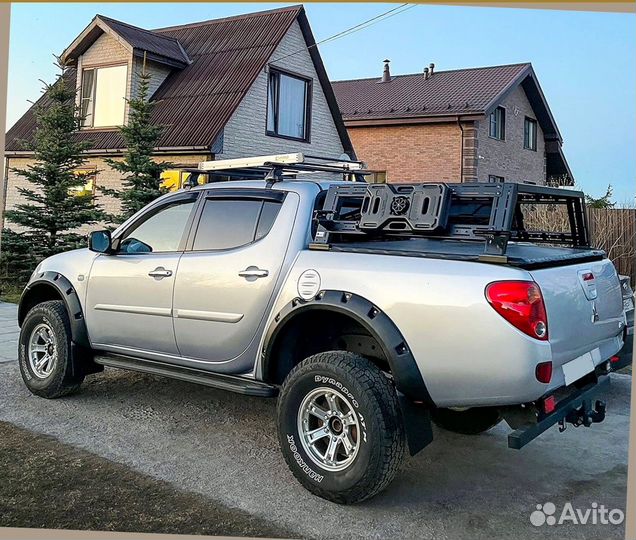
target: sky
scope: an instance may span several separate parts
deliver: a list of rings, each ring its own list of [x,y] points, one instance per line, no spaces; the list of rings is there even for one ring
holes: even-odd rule
[[[613,185],[615,201],[633,204],[636,184],[636,15],[564,11],[429,5],[420,4],[407,11],[320,47],[320,52],[331,80],[380,76],[384,58],[390,59],[392,75],[419,72],[432,61],[438,70],[527,62],[532,63],[564,140],[564,151],[579,187],[595,197],[604,194],[608,184]],[[149,29],[280,7],[287,4],[255,3],[56,3],[12,4],[7,115],[7,127],[11,126],[39,96],[42,88],[40,80],[53,81],[56,74],[53,55],[61,53],[97,13]],[[305,5],[315,38],[319,41],[393,8],[396,4],[364,3],[311,3]]]

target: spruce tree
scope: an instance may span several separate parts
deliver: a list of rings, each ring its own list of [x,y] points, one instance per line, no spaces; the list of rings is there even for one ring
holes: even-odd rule
[[[4,273],[11,275],[13,266],[20,275],[26,273],[41,259],[63,251],[85,246],[87,237],[77,230],[84,226],[94,224],[103,219],[104,215],[96,203],[93,193],[78,195],[76,188],[86,183],[91,173],[78,172],[86,162],[84,153],[92,143],[77,140],[76,133],[81,124],[81,117],[75,99],[76,91],[65,66],[58,60],[56,65],[62,73],[53,84],[45,84],[44,92],[46,97],[41,103],[34,106],[36,127],[32,141],[22,143],[23,148],[33,152],[34,163],[23,169],[11,169],[27,181],[29,187],[18,187],[21,201],[5,213],[8,232],[3,235],[3,257]],[[20,226],[15,230],[11,230],[11,224]]]
[[[589,195],[585,194],[586,203],[587,207],[592,208],[596,208],[607,209],[614,208],[616,203],[612,201],[613,189],[610,183],[607,188],[605,195],[599,198],[595,198]]]
[[[123,160],[119,161],[111,159],[105,160],[108,165],[115,170],[125,175],[122,182],[123,189],[100,189],[105,194],[120,200],[121,209],[119,214],[109,216],[114,223],[121,223],[129,217],[167,191],[161,187],[161,173],[174,165],[168,162],[157,162],[152,159],[153,151],[158,143],[163,131],[162,126],[152,124],[151,117],[155,103],[149,100],[149,88],[151,76],[145,69],[145,59],[144,67],[139,76],[139,82],[137,95],[128,100],[129,108],[128,121],[126,125],[121,127],[120,131],[126,147]]]

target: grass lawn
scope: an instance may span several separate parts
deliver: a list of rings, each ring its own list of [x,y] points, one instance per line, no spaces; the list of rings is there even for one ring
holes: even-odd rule
[[[0,486],[0,527],[62,528],[88,530],[217,535],[287,538],[293,538],[297,535],[272,521],[251,515],[241,509],[230,507],[203,496],[182,491],[176,487],[80,449],[61,443],[51,437],[38,435],[4,422],[0,422],[0,468],[2,475]]]
[[[21,291],[14,290],[16,291],[8,291],[4,292],[4,291],[0,292],[0,302],[4,302],[17,304],[19,302]]]

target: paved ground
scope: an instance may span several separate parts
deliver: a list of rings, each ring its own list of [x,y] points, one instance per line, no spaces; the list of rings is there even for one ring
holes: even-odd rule
[[[0,363],[16,360],[17,351],[17,342],[19,331],[17,324],[17,305],[0,302]]]
[[[625,505],[630,376],[614,374],[608,400],[608,420],[589,429],[571,427],[561,435],[555,428],[519,452],[506,449],[507,428],[501,425],[480,437],[468,438],[437,430],[435,442],[420,454],[408,460],[395,482],[381,495],[368,502],[350,507],[337,506],[312,496],[294,481],[279,453],[274,424],[274,401],[250,398],[167,379],[113,370],[88,378],[80,395],[53,401],[33,397],[23,386],[16,361],[0,363],[0,420],[49,436],[226,507],[235,509],[303,537],[320,538],[507,538],[513,530],[515,538],[623,538],[623,526],[601,525],[565,525],[534,527],[528,519],[538,503],[555,502],[558,515],[567,501],[584,511],[594,503],[624,510]]]

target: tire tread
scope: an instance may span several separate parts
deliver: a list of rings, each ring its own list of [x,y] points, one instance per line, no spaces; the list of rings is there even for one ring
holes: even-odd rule
[[[373,464],[367,468],[363,477],[351,489],[335,494],[309,481],[299,469],[290,464],[290,468],[297,479],[313,493],[325,499],[344,504],[359,502],[371,498],[388,486],[397,474],[404,458],[405,450],[405,434],[396,391],[392,383],[384,373],[367,359],[357,354],[344,351],[330,351],[316,354],[302,361],[291,370],[283,385],[282,394],[289,385],[293,384],[296,378],[318,366],[327,365],[353,379],[362,387],[363,391],[373,395],[375,399],[371,401],[376,409],[371,413],[382,418],[383,428],[379,433],[373,432],[373,444],[383,448],[381,463]],[[282,401],[279,399],[279,414]]]
[[[72,376],[72,364],[73,360],[71,356],[70,339],[71,333],[69,317],[64,302],[60,300],[52,300],[38,304],[32,308],[26,316],[22,326],[24,328],[29,318],[38,311],[42,311],[51,317],[60,321],[63,325],[66,336],[66,349],[67,357],[64,361],[64,371],[63,375],[52,378],[51,383],[45,388],[35,388],[30,385],[24,374],[22,375],[25,383],[31,392],[41,397],[52,399],[63,397],[74,393],[78,391],[83,381],[83,376]],[[21,369],[22,371],[22,363],[20,360]]]

